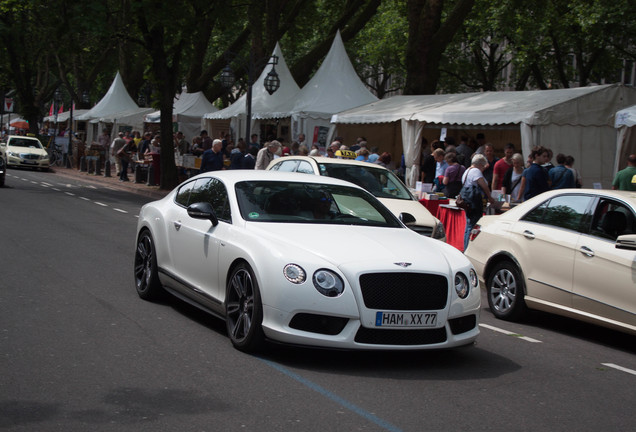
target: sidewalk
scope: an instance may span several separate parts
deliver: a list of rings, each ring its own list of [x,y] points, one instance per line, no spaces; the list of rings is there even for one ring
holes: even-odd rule
[[[103,174],[99,175],[89,174],[86,172],[82,172],[75,168],[51,167],[50,171],[56,175],[72,179],[80,180],[112,189],[130,192],[150,197],[156,199],[162,198],[170,192],[162,189],[157,186],[149,186],[144,183],[135,183],[133,180],[135,175],[129,174],[130,182],[120,182],[118,177],[111,170],[111,177],[105,177]]]

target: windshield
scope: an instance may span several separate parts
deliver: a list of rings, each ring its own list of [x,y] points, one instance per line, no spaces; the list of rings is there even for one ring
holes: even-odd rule
[[[358,188],[314,183],[293,183],[274,181],[245,181],[238,183],[235,187],[238,202],[241,214],[245,221],[349,225],[392,227],[402,227],[394,215],[373,197]]]
[[[11,138],[8,145],[16,147],[21,147],[42,148],[42,146],[39,140],[35,139],[19,138]]]
[[[393,172],[386,169],[368,164],[369,166],[325,163],[318,163],[320,175],[333,177],[351,182],[365,189],[375,196],[381,198],[387,198],[413,200],[412,196],[406,187]]]

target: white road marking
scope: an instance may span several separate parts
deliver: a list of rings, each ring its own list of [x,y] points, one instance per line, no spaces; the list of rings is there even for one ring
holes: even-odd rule
[[[90,198],[85,197],[81,197],[81,195],[79,198],[86,201],[90,201]]]
[[[510,336],[514,336],[520,339],[533,343],[542,343],[542,341],[534,339],[529,337],[523,336],[517,333],[512,332],[496,327],[486,324],[480,323],[479,326]]]
[[[108,205],[97,201],[94,201],[95,204],[105,207],[108,207]]]
[[[114,211],[115,209],[115,211],[127,214],[128,212],[124,210],[116,208],[113,208]]]
[[[610,363],[602,363],[602,365],[619,370],[633,375],[636,375],[636,370],[634,370],[626,368]]]
[[[70,196],[75,196],[75,194],[70,192],[66,192],[64,193]]]
[[[61,190],[55,187],[52,187],[52,189],[58,192],[61,192]]]

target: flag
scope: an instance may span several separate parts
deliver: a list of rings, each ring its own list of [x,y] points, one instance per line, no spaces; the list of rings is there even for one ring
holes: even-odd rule
[[[64,105],[63,103],[62,103],[58,111],[58,114],[62,114],[63,113]]]
[[[50,107],[49,114],[47,115],[51,116],[53,115],[54,107],[54,103],[53,104],[52,102]]]

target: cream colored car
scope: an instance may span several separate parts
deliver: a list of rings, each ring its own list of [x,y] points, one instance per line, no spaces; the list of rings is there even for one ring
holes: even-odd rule
[[[42,170],[48,170],[50,166],[49,156],[46,150],[42,145],[38,138],[29,136],[11,135],[7,137],[7,141],[0,144],[5,154],[7,166],[14,167],[19,167],[38,168]]]
[[[266,169],[283,172],[295,172],[313,174],[337,178],[356,184],[365,189],[377,198],[394,214],[399,217],[410,228],[420,234],[444,241],[446,241],[445,231],[442,223],[429,212],[420,202],[416,200],[399,178],[391,171],[379,165],[355,160],[321,157],[299,156],[286,156],[273,160]],[[413,220],[408,215],[413,216]]]
[[[489,306],[495,316],[502,319],[513,320],[521,318],[527,308],[541,310],[582,320],[636,335],[636,193],[610,190],[565,189],[546,192],[498,216],[485,216],[481,218],[471,234],[471,239],[465,254],[472,262],[486,288]]]

